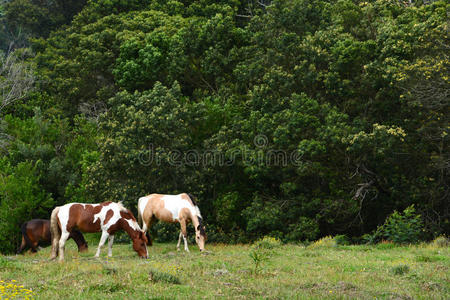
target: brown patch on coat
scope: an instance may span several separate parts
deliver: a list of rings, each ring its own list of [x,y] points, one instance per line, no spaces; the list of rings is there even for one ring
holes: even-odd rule
[[[101,229],[99,217],[94,223],[94,215],[99,213],[104,205],[101,204],[99,205],[84,204],[86,205],[78,204],[74,204],[70,207],[69,212],[69,219],[67,225],[67,231],[71,232],[74,228],[78,228],[80,230],[84,232],[99,232]]]
[[[132,211],[126,210],[128,211],[120,211],[120,213],[121,217],[126,219],[136,221],[135,217],[134,216],[131,212]]]
[[[110,219],[111,219],[114,214],[113,210],[111,209],[109,209],[106,214],[104,222],[104,225],[106,225]]]
[[[187,200],[192,206],[196,206],[195,205],[192,200],[187,193],[183,193],[179,195],[181,196],[180,197],[184,200]]]
[[[136,238],[139,234],[140,230],[136,230],[132,228],[126,220],[132,220],[132,221],[137,223],[135,218],[131,211],[127,210],[128,211],[120,211],[121,219],[115,224],[111,227],[114,227],[112,230],[122,229],[128,233],[132,239]],[[107,231],[110,232],[110,230]]]
[[[191,221],[192,217],[191,211],[187,208],[183,208],[180,210],[179,217],[180,222],[183,221],[187,222]]]
[[[158,194],[152,194],[148,196],[147,196],[149,200],[148,199],[147,205],[144,210],[143,216],[143,220],[151,220],[154,216],[158,219],[165,222],[174,223],[179,221],[175,220],[174,221],[174,217],[170,211],[165,208],[163,199],[162,198],[166,195]]]

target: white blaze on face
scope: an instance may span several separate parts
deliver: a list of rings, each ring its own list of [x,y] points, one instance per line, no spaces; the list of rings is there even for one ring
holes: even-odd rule
[[[179,214],[182,208],[188,208],[191,212],[192,215],[195,216],[196,212],[194,207],[189,201],[184,199],[179,195],[166,195],[161,199],[164,201],[164,205],[165,209],[166,209],[172,213],[173,220],[179,220]]]

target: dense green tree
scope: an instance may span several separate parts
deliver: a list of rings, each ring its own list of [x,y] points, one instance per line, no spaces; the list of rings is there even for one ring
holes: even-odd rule
[[[54,206],[54,202],[48,193],[39,186],[38,164],[33,167],[30,162],[24,161],[13,167],[4,156],[0,160],[0,252],[5,253],[10,253],[16,250],[21,240],[21,234],[20,227],[23,222],[30,219],[47,216]]]
[[[67,14],[62,17],[60,12],[38,16],[47,6],[41,4],[37,10],[22,10],[31,17],[16,19],[31,28],[40,22],[48,22],[31,45],[37,56],[28,58],[36,69],[37,89],[27,100],[17,103],[3,114],[3,157],[12,171],[25,161],[38,176],[33,186],[38,185],[58,203],[69,201],[123,201],[134,210],[138,196],[153,192],[168,193],[189,192],[197,196],[212,240],[245,241],[266,234],[294,241],[341,233],[358,236],[376,229],[394,210],[401,211],[413,204],[423,221],[428,237],[449,231],[448,178],[448,44],[447,3],[441,0],[430,3],[388,1],[314,0],[234,1],[186,0],[110,1],[88,1],[79,14],[63,9]],[[30,0],[14,0],[14,5],[38,5]],[[170,236],[168,229],[159,226],[160,239]],[[42,113],[34,113],[37,106]]]

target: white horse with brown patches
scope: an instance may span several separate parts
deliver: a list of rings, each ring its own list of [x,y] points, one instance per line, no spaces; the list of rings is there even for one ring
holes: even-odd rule
[[[141,229],[132,213],[120,203],[108,202],[97,204],[71,203],[55,208],[52,212],[50,223],[52,239],[52,248],[51,259],[57,258],[59,249],[59,261],[64,260],[64,250],[65,244],[71,232],[77,229],[83,232],[102,232],[101,237],[95,257],[99,257],[101,248],[108,238],[108,256],[112,256],[112,246],[115,232],[122,229],[129,235],[133,242],[133,247],[140,257],[147,258],[148,254],[146,245],[147,241],[145,234]]]
[[[202,217],[199,209],[192,196],[185,193],[177,195],[173,195],[153,194],[139,198],[138,205],[138,216],[139,224],[142,224],[142,230],[147,233],[155,219],[170,223],[180,223],[181,229],[177,246],[177,250],[179,250],[182,236],[184,240],[185,251],[189,252],[187,241],[187,234],[186,227],[188,222],[191,221],[194,226],[196,234],[195,238],[201,252],[204,250],[206,238],[205,228],[202,222]]]

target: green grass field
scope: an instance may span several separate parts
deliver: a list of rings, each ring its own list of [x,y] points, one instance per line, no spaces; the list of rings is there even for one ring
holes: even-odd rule
[[[416,246],[402,247],[386,244],[374,246],[333,246],[317,244],[309,247],[294,245],[282,245],[263,252],[260,265],[255,273],[255,264],[250,255],[254,249],[249,245],[233,245],[211,244],[207,245],[208,254],[199,253],[197,246],[191,245],[191,253],[177,252],[175,243],[155,245],[149,249],[150,259],[139,259],[129,244],[113,244],[113,258],[106,259],[107,247],[103,248],[100,260],[93,257],[97,244],[97,236],[87,236],[90,248],[87,253],[78,254],[74,242],[70,240],[66,247],[66,261],[62,263],[48,260],[50,248],[46,248],[36,254],[28,253],[16,256],[0,256],[0,292],[4,299],[14,295],[21,298],[34,297],[40,299],[146,299],[229,298],[352,299],[450,299],[450,251],[448,247],[441,248],[425,244]]]

